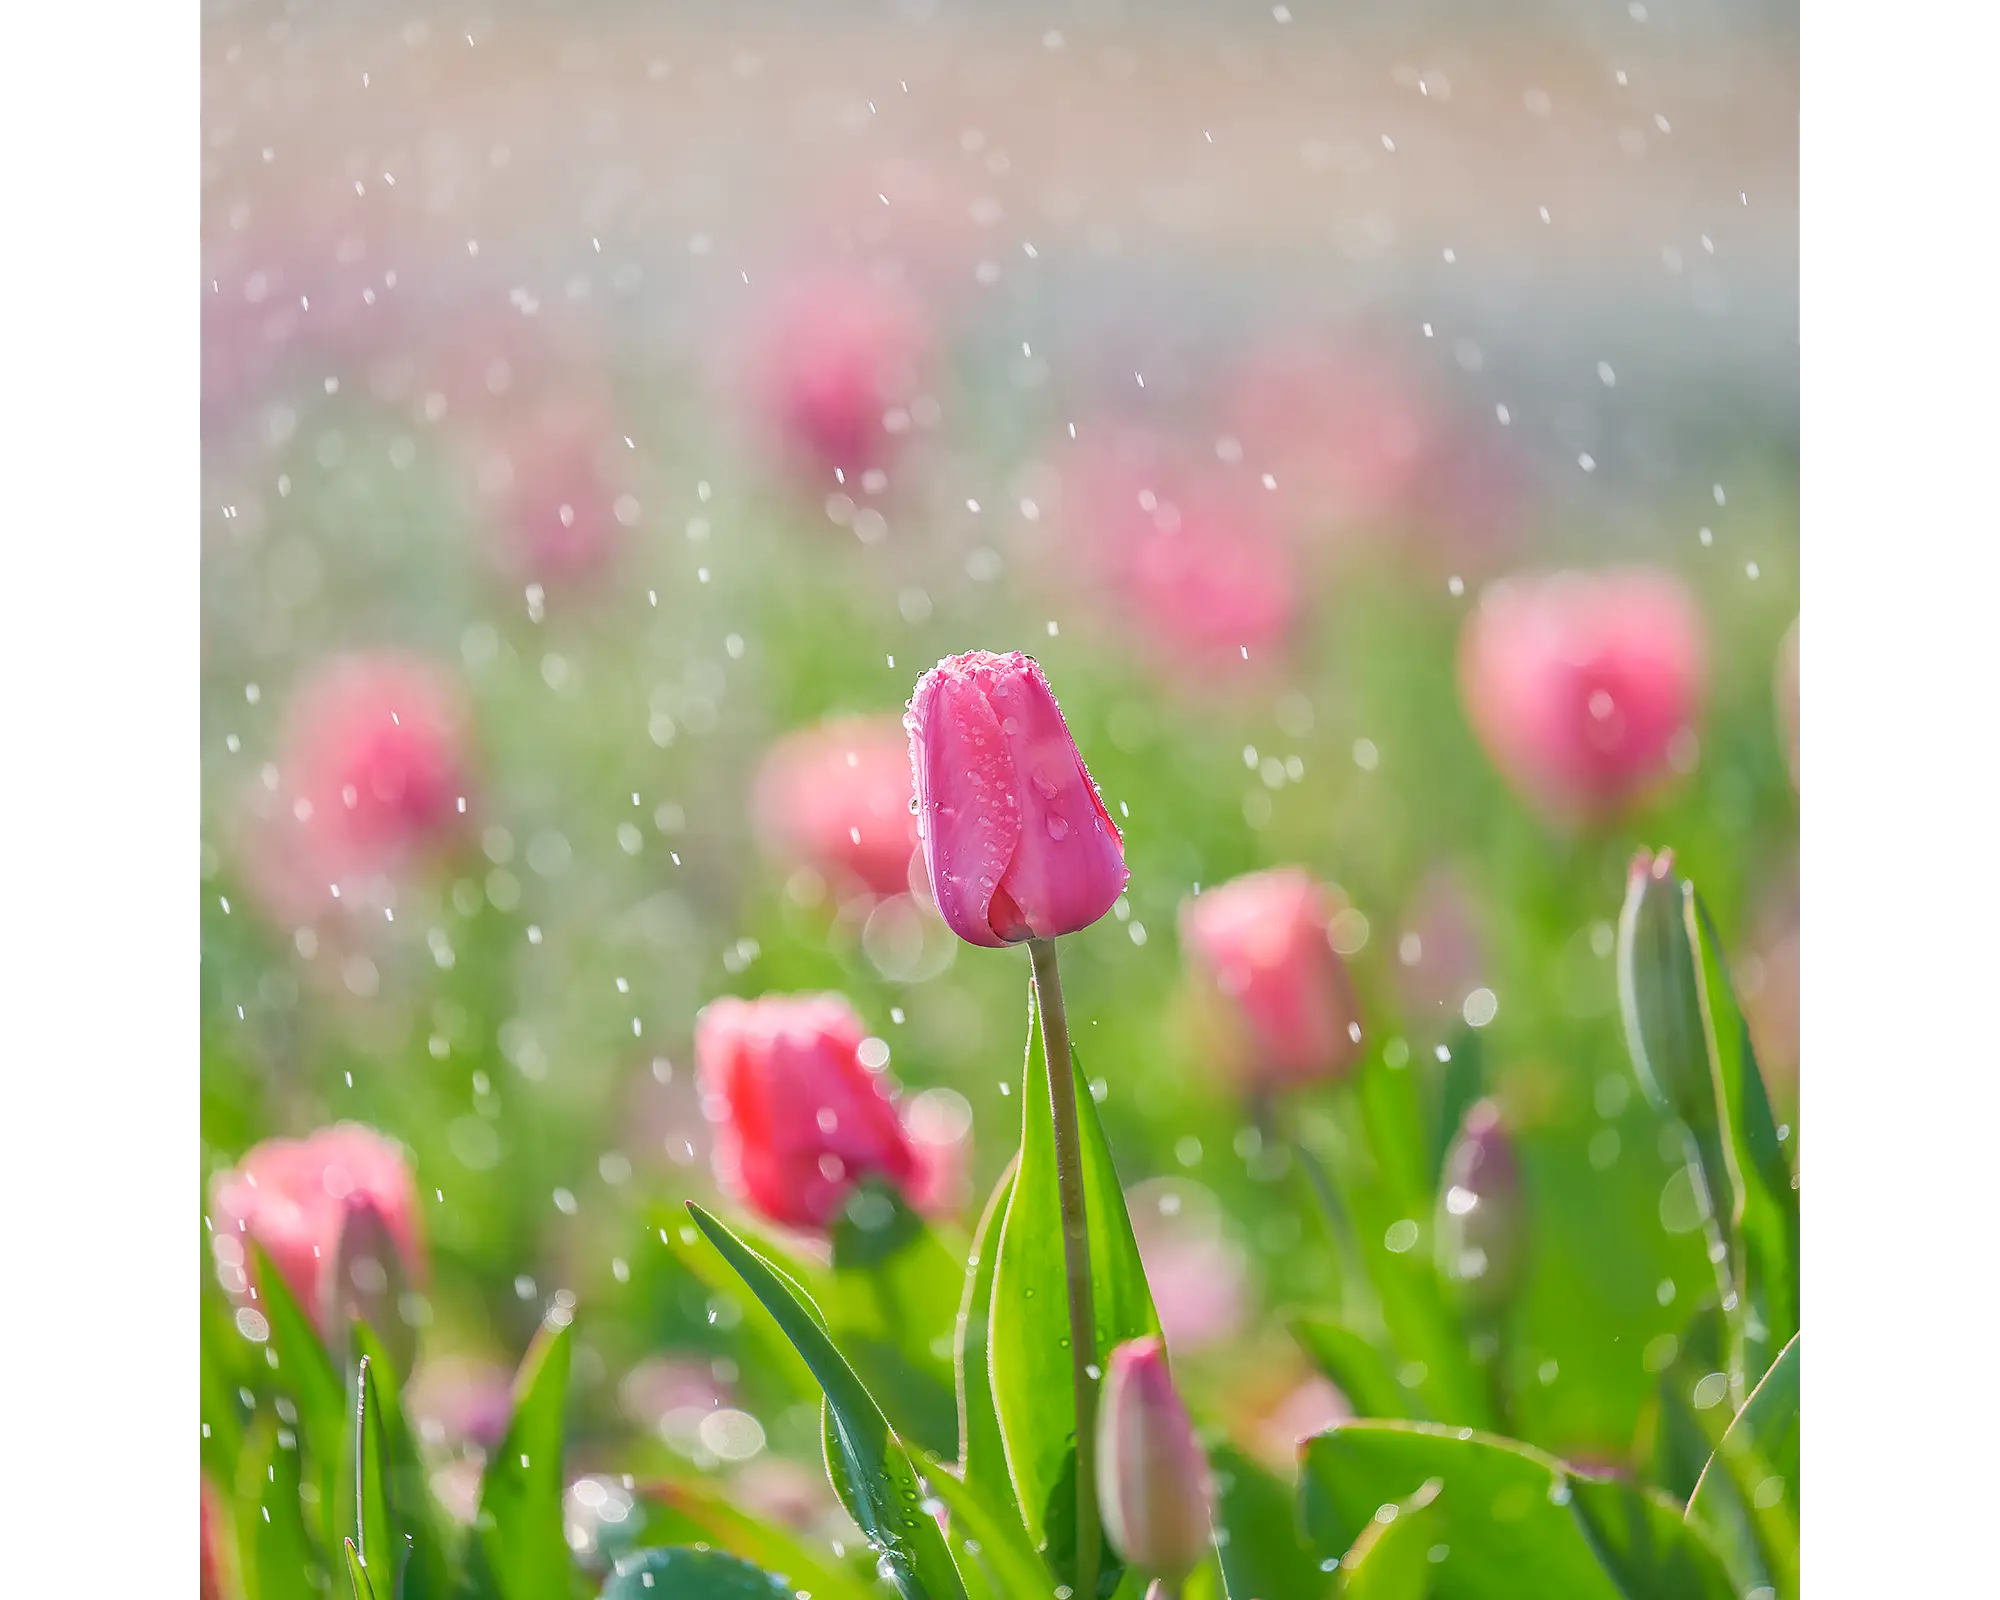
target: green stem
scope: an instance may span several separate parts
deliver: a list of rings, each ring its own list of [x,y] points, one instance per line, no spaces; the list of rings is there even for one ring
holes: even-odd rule
[[[1100,1554],[1100,1532],[1095,1493],[1096,1408],[1098,1392],[1093,1300],[1077,1092],[1054,940],[1033,940],[1030,945],[1051,1100],[1067,1287],[1076,1425],[1076,1594],[1080,1600],[1095,1600]]]

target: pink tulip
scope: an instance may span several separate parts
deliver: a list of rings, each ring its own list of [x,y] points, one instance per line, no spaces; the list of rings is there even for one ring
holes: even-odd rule
[[[905,717],[919,806],[919,831],[933,894],[945,922],[968,943],[994,947],[1078,931],[1099,919],[1115,903],[1128,878],[1120,837],[1084,764],[1040,667],[1029,656],[975,651],[940,661],[916,686]]]
[[[1066,496],[1063,570],[1074,573],[1079,558],[1098,593],[1169,671],[1198,684],[1212,681],[1218,669],[1264,664],[1281,654],[1292,623],[1298,586],[1285,545],[1274,524],[1271,496],[1249,472],[1190,468],[1182,458],[1151,459],[1150,436],[1139,438],[1138,461],[1106,458],[1081,476]]]
[[[1173,1385],[1161,1339],[1150,1336],[1121,1343],[1112,1350],[1105,1374],[1098,1420],[1097,1478],[1100,1510],[1112,1544],[1130,1566],[1175,1587],[1204,1559],[1208,1548],[1210,1506],[1208,1465],[1185,1407]]]
[[[295,1298],[326,1335],[335,1332],[334,1319],[351,1295],[337,1280],[343,1235],[357,1214],[385,1229],[403,1271],[420,1279],[426,1270],[413,1178],[401,1145],[358,1123],[343,1123],[320,1129],[303,1140],[270,1139],[249,1150],[234,1169],[218,1173],[211,1182],[212,1248],[221,1282],[234,1296],[249,1296],[253,1283],[248,1243],[260,1245]]]
[[[859,277],[824,277],[796,284],[772,307],[760,363],[762,403],[769,421],[789,452],[830,478],[838,471],[850,480],[888,459],[898,438],[884,425],[887,413],[914,400],[930,340],[916,307],[906,295]]]
[[[400,871],[414,856],[442,845],[459,831],[466,793],[465,707],[455,684],[426,662],[396,653],[340,656],[320,665],[293,695],[278,763],[280,805],[252,839],[251,879],[273,917],[302,920],[332,904],[334,886]]]
[[[885,1177],[907,1192],[918,1180],[918,1161],[887,1093],[862,1059],[864,1028],[849,1004],[836,994],[717,999],[697,1018],[695,1044],[704,1111],[716,1127],[715,1168],[723,1187],[771,1221],[798,1228],[823,1229],[831,1222],[853,1185],[870,1174]]]
[[[1524,795],[1559,819],[1601,817],[1641,794],[1675,765],[1692,761],[1692,723],[1698,712],[1705,679],[1705,638],[1695,605],[1678,582],[1662,573],[1637,569],[1596,574],[1569,572],[1507,580],[1488,589],[1464,629],[1460,652],[1461,689],[1473,728],[1503,775]]]
[[[907,893],[917,834],[907,737],[895,717],[849,717],[786,735],[767,753],[756,782],[754,809],[767,850],[778,859],[808,865],[826,876],[851,882],[876,897]]]
[[[1182,902],[1180,922],[1183,946],[1198,977],[1220,998],[1226,1026],[1227,1066],[1240,1081],[1269,1088],[1346,1074],[1361,1055],[1358,1004],[1350,975],[1329,938],[1330,913],[1324,891],[1300,868],[1278,868],[1245,875]]]

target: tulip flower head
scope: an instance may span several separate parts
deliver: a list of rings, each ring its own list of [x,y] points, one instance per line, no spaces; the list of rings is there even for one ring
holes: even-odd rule
[[[401,1145],[356,1122],[319,1129],[303,1140],[272,1139],[251,1148],[235,1168],[216,1175],[211,1184],[212,1246],[222,1286],[237,1297],[247,1297],[253,1284],[249,1242],[261,1247],[295,1298],[328,1337],[359,1310],[385,1335],[395,1334],[379,1297],[382,1280],[392,1272],[422,1278],[426,1268],[413,1179]]]
[[[1362,1051],[1356,994],[1344,962],[1330,942],[1330,915],[1325,892],[1300,868],[1279,868],[1250,874],[1207,890],[1183,903],[1180,917],[1183,946],[1199,981],[1219,1000],[1229,1067],[1241,1081],[1270,1088],[1346,1074]]]
[[[760,366],[761,398],[768,421],[790,454],[832,478],[837,471],[849,480],[886,461],[898,440],[884,419],[913,401],[930,342],[923,320],[907,295],[860,277],[824,277],[796,284],[773,308],[766,328]]]
[[[1186,1409],[1171,1380],[1161,1339],[1150,1336],[1119,1344],[1109,1355],[1098,1419],[1097,1479],[1100,1511],[1112,1544],[1129,1565],[1175,1589],[1205,1557],[1209,1543],[1210,1507],[1208,1465]]]
[[[1129,878],[1120,837],[1087,770],[1039,665],[1028,656],[977,651],[942,660],[918,682],[905,717],[918,802],[919,834],[934,899],[946,923],[969,943],[989,947],[1057,937],[1087,927],[1111,909]]]
[[[1436,1222],[1436,1255],[1440,1272],[1459,1285],[1468,1303],[1482,1310],[1498,1309],[1518,1286],[1525,1253],[1525,1222],[1519,1164],[1495,1102],[1483,1099],[1470,1108],[1446,1157]]]
[[[757,778],[754,803],[759,829],[769,853],[882,897],[907,892],[917,835],[907,737],[894,716],[845,718],[785,735],[767,753]]]
[[[801,1229],[825,1229],[857,1181],[878,1174],[908,1193],[920,1180],[919,1160],[885,1090],[864,1060],[865,1029],[848,1002],[836,994],[719,999],[703,1009],[696,1023],[695,1046],[704,1112],[715,1126],[715,1168],[723,1187],[771,1221]]]
[[[1592,575],[1567,573],[1507,580],[1487,590],[1462,635],[1459,664],[1463,697],[1473,728],[1497,767],[1516,789],[1553,816],[1566,819],[1601,817],[1634,798],[1693,756],[1692,730],[1705,682],[1705,647],[1700,618],[1684,588],[1663,573],[1635,570]]]

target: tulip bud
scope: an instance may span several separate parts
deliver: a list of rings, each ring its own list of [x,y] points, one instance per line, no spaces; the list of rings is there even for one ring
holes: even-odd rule
[[[911,805],[912,783],[907,738],[894,716],[846,718],[786,735],[766,754],[756,782],[755,807],[760,832],[769,853],[883,897],[907,892],[917,833]]]
[[[715,1125],[715,1170],[723,1187],[771,1221],[798,1228],[824,1229],[858,1180],[879,1174],[907,1192],[919,1181],[919,1164],[893,1105],[863,1057],[864,1028],[845,998],[832,994],[720,999],[703,1009],[696,1021],[695,1046],[704,1112]]]
[[[319,1130],[304,1140],[272,1139],[250,1149],[236,1168],[217,1174],[211,1185],[212,1246],[221,1282],[234,1295],[247,1299],[251,1288],[248,1243],[260,1245],[296,1300],[328,1339],[342,1331],[333,1313],[350,1311],[357,1302],[339,1289],[343,1242],[355,1226],[347,1251],[350,1269],[364,1248],[389,1284],[425,1272],[414,1185],[402,1147],[362,1124],[344,1123]],[[393,1338],[394,1329],[378,1326],[378,1332]],[[395,1270],[382,1263],[384,1255],[393,1258]]]
[[[1631,571],[1596,575],[1569,573],[1509,580],[1487,590],[1465,628],[1459,653],[1462,693],[1474,730],[1505,778],[1533,802],[1565,820],[1601,816],[1640,794],[1672,769],[1684,770],[1695,756],[1691,725],[1698,711],[1705,672],[1703,634],[1694,604],[1679,583],[1659,572]]]
[[[1362,1053],[1357,998],[1344,962],[1329,941],[1330,914],[1324,891],[1300,868],[1279,868],[1245,875],[1184,901],[1180,918],[1183,946],[1199,979],[1222,1002],[1229,1066],[1240,1080],[1270,1088],[1345,1074]]]
[[[1468,1305],[1487,1313],[1499,1309],[1517,1288],[1525,1254],[1525,1223],[1519,1167],[1498,1108],[1492,1100],[1481,1100],[1469,1109],[1445,1160],[1436,1224],[1436,1259],[1443,1276],[1460,1285]]]
[[[353,1322],[365,1323],[382,1341],[397,1374],[409,1374],[415,1349],[415,1332],[403,1316],[400,1303],[404,1287],[400,1255],[382,1212],[370,1196],[358,1193],[349,1196],[331,1271],[322,1275],[319,1323],[331,1341],[341,1339]]]
[[[937,908],[954,933],[976,945],[994,947],[1078,931],[1099,919],[1115,903],[1128,878],[1120,837],[1086,768],[1039,666],[1026,655],[977,651],[942,660],[918,682],[906,713],[923,851]]]
[[[1161,1339],[1150,1335],[1113,1348],[1105,1375],[1098,1421],[1097,1477],[1100,1512],[1112,1544],[1130,1566],[1175,1588],[1203,1558],[1208,1547],[1210,1506],[1207,1462],[1180,1397],[1172,1384]]]

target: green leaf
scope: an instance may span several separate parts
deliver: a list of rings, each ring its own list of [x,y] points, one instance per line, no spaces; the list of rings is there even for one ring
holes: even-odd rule
[[[1626,1600],[1734,1600],[1737,1593],[1709,1540],[1685,1522],[1678,1507],[1662,1493],[1620,1480],[1571,1474],[1571,1508],[1601,1566],[1611,1573]]]
[[[975,1231],[955,1340],[956,1387],[959,1405],[962,1478],[973,1492],[992,1503],[1013,1506],[1012,1492],[994,1400],[989,1365],[989,1324],[1001,1225],[1011,1195],[1017,1168],[1017,1158],[1010,1160],[984,1208]]]
[[[1062,1524],[1051,1525],[1051,1506],[1066,1483],[1073,1498],[1076,1418],[1052,1105],[1036,1002],[1031,986],[1023,1095],[1023,1134],[1017,1174],[1001,1225],[989,1319],[989,1365],[995,1409],[1013,1487],[1030,1536],[1061,1571]],[[1101,1368],[1115,1344],[1159,1330],[1159,1326],[1095,1102],[1086,1087],[1077,1097],[1095,1320],[1095,1359]]]
[[[570,1593],[572,1563],[562,1524],[562,1455],[565,1404],[570,1360],[569,1324],[544,1324],[531,1344],[515,1377],[513,1411],[504,1437],[484,1469],[472,1539],[472,1556],[479,1579],[502,1600],[555,1600]]]
[[[201,1299],[201,1381],[202,1463],[204,1471],[217,1482],[227,1482],[242,1451],[245,1428],[245,1410],[240,1391],[248,1386],[250,1375],[245,1371],[244,1352],[254,1349],[236,1328],[231,1309],[217,1286],[212,1272],[204,1272]]]
[[[1795,1334],[1729,1426],[1695,1488],[1686,1512],[1688,1522],[1702,1529],[1716,1547],[1735,1582],[1745,1590],[1764,1583],[1785,1600],[1798,1595],[1800,1371],[1799,1338]]]
[[[1449,1554],[1432,1568],[1429,1591],[1443,1600],[1494,1600],[1503,1596],[1536,1595],[1555,1600],[1622,1600],[1620,1587],[1601,1565],[1570,1507],[1572,1481],[1562,1462],[1524,1445],[1475,1432],[1417,1423],[1368,1421],[1343,1424],[1307,1442],[1301,1462],[1301,1518],[1321,1558],[1344,1556],[1385,1507],[1407,1500],[1432,1479],[1439,1481]]]
[[[254,1419],[237,1465],[233,1515],[240,1575],[246,1600],[317,1600],[320,1565],[304,1522],[300,1494],[300,1458],[295,1437],[269,1416]]]
[[[905,1600],[963,1600],[964,1591],[936,1521],[920,1507],[924,1495],[909,1455],[891,1430],[880,1409],[828,1335],[819,1313],[770,1264],[696,1203],[687,1202],[694,1221],[774,1319],[821,1386],[826,1400],[829,1467],[835,1486],[863,1531],[883,1552],[889,1578]]]
[[[1421,1404],[1393,1373],[1387,1360],[1373,1343],[1349,1327],[1322,1317],[1298,1314],[1289,1321],[1293,1337],[1310,1360],[1340,1390],[1357,1417],[1421,1420],[1423,1416]]]
[[[932,1492],[950,1512],[950,1536],[956,1545],[961,1572],[975,1567],[998,1600],[1051,1593],[1055,1582],[1037,1552],[1029,1544],[1009,1492],[1003,1488],[997,1497],[980,1492],[942,1469],[928,1478]]]
[[[644,1492],[648,1513],[637,1542],[650,1546],[672,1541],[704,1543],[783,1577],[792,1588],[810,1590],[817,1600],[871,1600],[877,1589],[782,1527],[755,1518],[738,1508],[717,1485],[697,1478],[648,1484]]]
[[[352,1538],[343,1538],[346,1571],[349,1577],[353,1600],[375,1600],[374,1589],[364,1563]]]
[[[369,1361],[369,1380],[386,1447],[388,1468],[387,1481],[393,1523],[406,1546],[398,1600],[443,1600],[449,1587],[450,1557],[442,1518],[429,1485],[428,1475],[402,1412],[396,1369],[373,1331],[366,1323],[355,1323],[353,1330],[357,1353]]]
[[[390,1510],[388,1447],[370,1373],[370,1359],[363,1355],[357,1369],[354,1440],[356,1484],[356,1538],[361,1564],[383,1578],[383,1587],[392,1594],[397,1590],[395,1570],[401,1555],[395,1523]]]
[[[1222,1444],[1210,1453],[1216,1495],[1213,1520],[1225,1594],[1232,1600],[1321,1600],[1331,1592],[1331,1582],[1298,1526],[1294,1497],[1288,1488],[1234,1447]]]
[[[298,1415],[298,1430],[314,1469],[320,1493],[320,1525],[329,1542],[353,1522],[352,1481],[342,1470],[350,1436],[346,1388],[312,1323],[261,1246],[251,1243],[256,1303],[269,1324],[268,1349],[276,1359],[272,1370],[277,1387],[292,1399]]]
[[[671,1217],[654,1217],[660,1239],[680,1266],[714,1297],[748,1314],[752,1300],[743,1282],[714,1250],[706,1247],[677,1205]],[[793,1346],[769,1318],[745,1314],[740,1323],[762,1358],[760,1367],[804,1399],[819,1393],[819,1386]],[[818,1311],[819,1301],[833,1297],[833,1275],[816,1263],[800,1262],[748,1229],[739,1229],[736,1235],[770,1264],[783,1263],[782,1270],[787,1282]]]
[[[1451,1556],[1440,1479],[1426,1479],[1414,1494],[1402,1502],[1382,1507],[1340,1561],[1342,1600],[1423,1600],[1433,1592],[1432,1583],[1438,1567]]]
[[[656,1548],[635,1552],[620,1559],[600,1595],[600,1600],[788,1600],[791,1590],[785,1581],[730,1554],[686,1548]]]

